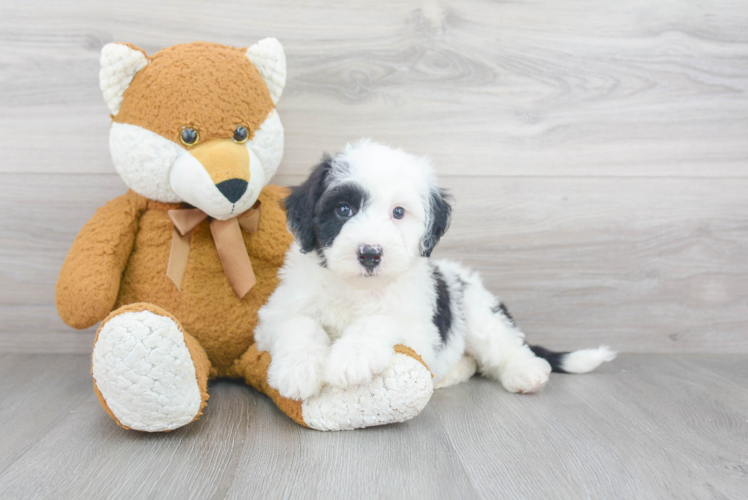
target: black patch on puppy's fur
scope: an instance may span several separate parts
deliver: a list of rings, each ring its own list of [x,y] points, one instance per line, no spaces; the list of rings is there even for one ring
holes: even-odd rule
[[[557,352],[551,351],[543,347],[531,345],[527,345],[536,356],[547,360],[551,366],[553,372],[560,373],[569,373],[563,369],[564,361],[569,352]]]
[[[433,322],[438,329],[442,343],[442,345],[446,345],[450,334],[452,323],[452,313],[450,305],[450,296],[448,287],[441,273],[438,269],[434,268],[432,271],[436,292],[436,302],[432,319]]]
[[[306,253],[316,248],[317,241],[314,229],[315,211],[318,201],[327,187],[327,177],[332,167],[332,157],[328,155],[323,155],[321,163],[313,168],[310,176],[303,184],[293,187],[290,195],[285,199],[284,203],[287,214],[287,224],[289,229],[294,235],[301,248],[301,253]]]
[[[317,247],[316,252],[318,256],[318,262],[321,267],[325,268],[327,267],[327,263],[326,258],[322,249],[318,248]]]
[[[294,235],[301,248],[302,254],[316,250],[320,258],[320,265],[327,266],[321,249],[331,246],[345,223],[361,210],[368,196],[367,192],[361,186],[351,183],[344,183],[330,189],[328,176],[332,168],[333,157],[324,155],[320,164],[313,168],[311,175],[303,184],[292,188],[291,194],[286,198],[284,203],[287,214],[287,221],[289,229]],[[335,209],[344,203],[352,208],[351,217],[343,218],[337,214]]]
[[[352,183],[343,183],[325,192],[320,199],[315,213],[314,230],[317,245],[323,248],[330,247],[346,222],[352,219],[363,207],[368,197],[367,193],[360,185]],[[336,209],[343,204],[350,206],[351,210],[351,216],[343,218],[336,213]]]
[[[430,225],[424,237],[422,245],[422,256],[429,258],[434,248],[449,227],[452,208],[448,201],[452,198],[442,190],[438,189],[431,192],[430,206],[429,209],[431,213],[430,221]]]
[[[502,314],[510,321],[512,325],[516,326],[516,324],[513,317],[512,316],[509,312],[504,303],[499,303],[498,305],[492,308],[492,312],[495,314]]]

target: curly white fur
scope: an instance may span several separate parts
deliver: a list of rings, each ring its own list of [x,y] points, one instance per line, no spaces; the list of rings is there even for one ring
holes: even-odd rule
[[[536,355],[497,298],[487,290],[478,274],[454,261],[429,259],[427,249],[437,242],[448,224],[449,209],[443,194],[438,190],[430,161],[369,141],[359,141],[317,167],[307,182],[295,189],[287,201],[289,226],[298,240],[287,253],[279,287],[259,313],[260,321],[254,335],[260,349],[271,352],[270,382],[283,396],[300,399],[319,393],[326,386],[342,388],[367,384],[390,365],[395,344],[405,344],[420,354],[433,373],[435,387],[449,386],[465,380],[478,371],[501,382],[509,392],[532,393],[545,386],[552,368],[550,361]],[[561,371],[580,373],[589,371],[613,356],[612,352],[601,349],[570,353],[543,353]],[[379,249],[378,263],[368,265],[362,250],[367,247]]]

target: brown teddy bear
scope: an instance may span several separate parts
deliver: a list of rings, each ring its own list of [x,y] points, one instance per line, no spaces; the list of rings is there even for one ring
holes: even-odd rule
[[[277,273],[292,241],[281,205],[287,190],[267,184],[280,164],[283,148],[283,129],[275,106],[283,90],[286,77],[285,56],[280,42],[268,38],[244,49],[203,42],[171,46],[151,56],[129,44],[108,44],[102,49],[100,83],[112,117],[109,146],[116,169],[130,190],[99,209],[78,235],[64,263],[57,283],[56,303],[61,319],[74,328],[86,328],[102,321],[94,341],[92,360],[93,387],[104,409],[122,427],[151,432],[173,430],[198,419],[207,403],[209,378],[238,377],[273,399],[279,408],[299,424],[322,430],[349,429],[406,420],[418,414],[428,401],[433,390],[429,370],[414,351],[399,345],[392,366],[369,384],[343,390],[328,388],[311,400],[297,401],[283,398],[266,381],[270,354],[258,351],[252,342],[258,311],[279,283]]]

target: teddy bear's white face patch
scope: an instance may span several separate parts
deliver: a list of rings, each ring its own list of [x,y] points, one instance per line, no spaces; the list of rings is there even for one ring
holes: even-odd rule
[[[202,210],[212,217],[224,220],[242,213],[254,204],[264,186],[274,174],[280,163],[284,146],[283,129],[277,111],[273,110],[251,139],[244,144],[247,150],[248,168],[248,184],[241,197],[229,196],[218,188],[201,162],[182,146],[140,126],[113,122],[110,134],[110,149],[115,167],[127,186],[144,197],[167,203],[186,202]]]
[[[251,139],[246,143],[249,149],[256,154],[259,159],[264,170],[266,181],[270,180],[276,172],[281,162],[284,148],[284,129],[276,109],[273,109]]]
[[[139,126],[113,122],[110,131],[110,150],[115,168],[127,186],[137,193],[148,198],[167,203],[174,203],[182,201],[178,195],[171,189],[169,175],[172,166],[179,156],[186,153],[184,149],[175,143]]]

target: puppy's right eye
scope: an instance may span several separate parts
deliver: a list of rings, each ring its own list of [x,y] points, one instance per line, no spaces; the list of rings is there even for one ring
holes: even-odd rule
[[[353,212],[351,207],[347,204],[341,204],[336,207],[335,212],[339,217],[344,218],[348,218],[352,216]]]
[[[199,142],[200,136],[198,131],[190,127],[186,127],[181,130],[180,137],[180,141],[186,146],[193,146]]]

